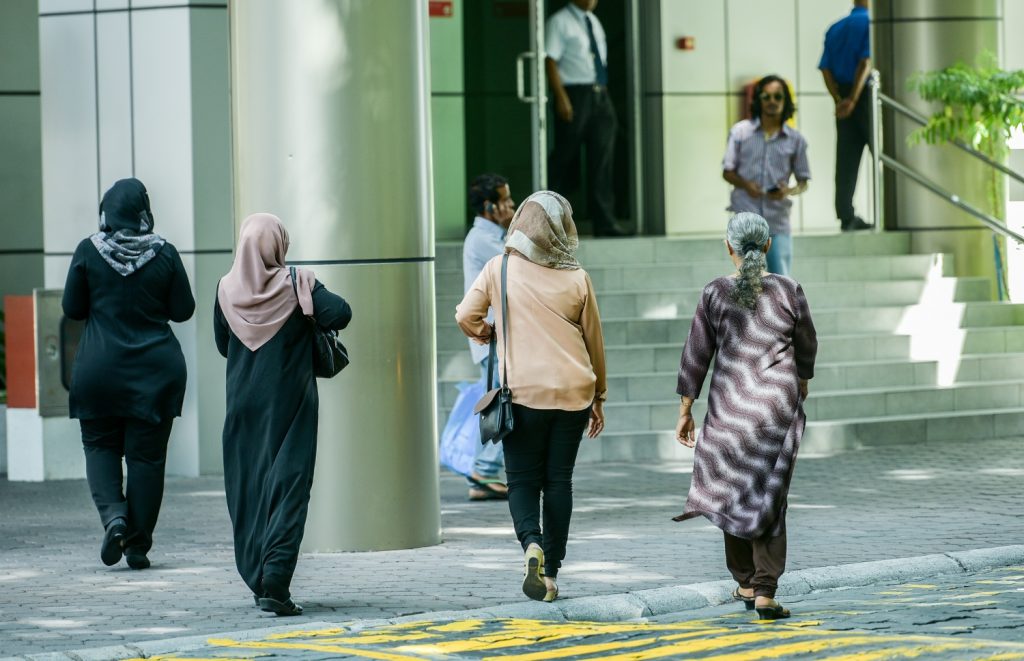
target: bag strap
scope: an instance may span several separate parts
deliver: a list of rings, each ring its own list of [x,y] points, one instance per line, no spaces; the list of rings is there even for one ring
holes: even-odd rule
[[[502,260],[501,281],[501,299],[502,303],[503,347],[502,384],[502,389],[507,391],[507,297],[506,293],[507,283],[507,265],[509,254],[505,253]],[[486,389],[489,390],[493,381],[493,374],[497,360],[496,351],[496,337],[493,333],[489,345],[489,353],[487,361],[487,376]]]
[[[508,315],[507,298],[507,268],[509,253],[503,253],[501,276],[501,291],[503,338],[502,390],[507,392],[507,351],[508,329],[507,319]]]
[[[296,280],[296,271],[295,267],[289,267],[290,274],[293,288],[293,292],[295,293],[297,301],[298,299],[297,287]]]

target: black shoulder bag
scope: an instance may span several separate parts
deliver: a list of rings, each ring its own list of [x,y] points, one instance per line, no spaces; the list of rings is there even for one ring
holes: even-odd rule
[[[349,364],[349,358],[347,350],[338,337],[337,330],[322,328],[313,317],[305,316],[306,320],[310,325],[313,337],[313,370],[316,377],[325,378],[333,378]],[[295,294],[298,300],[295,268],[290,266],[290,273]]]
[[[501,292],[503,339],[502,387],[489,390],[478,402],[473,411],[480,414],[481,443],[485,444],[489,441],[497,444],[513,431],[513,416],[511,394],[507,384],[507,342],[508,330],[507,319],[508,315],[506,290],[507,286],[507,265],[509,254],[505,253],[502,260],[501,281]],[[497,362],[495,333],[491,337],[488,364],[487,386],[493,383],[493,371]]]

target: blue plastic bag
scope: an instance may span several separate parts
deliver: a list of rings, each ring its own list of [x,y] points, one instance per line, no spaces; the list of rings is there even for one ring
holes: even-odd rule
[[[475,382],[461,382],[456,386],[459,393],[441,436],[439,454],[440,464],[455,472],[467,476],[473,472],[475,457],[481,446],[479,424],[479,415],[473,412],[474,406],[486,392],[482,379]]]

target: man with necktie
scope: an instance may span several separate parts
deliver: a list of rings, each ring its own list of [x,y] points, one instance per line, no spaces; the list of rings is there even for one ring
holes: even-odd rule
[[[607,42],[603,26],[593,12],[598,0],[572,0],[550,17],[546,25],[546,69],[555,109],[555,140],[548,162],[549,189],[565,194],[577,188],[578,181],[580,147],[586,145],[586,186],[589,214],[593,220],[595,236],[624,236],[628,234],[619,228],[615,222],[613,185],[614,147],[617,123],[615,111],[607,89]]]

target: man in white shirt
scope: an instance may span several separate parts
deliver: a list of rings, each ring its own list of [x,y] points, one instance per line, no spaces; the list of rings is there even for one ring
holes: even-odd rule
[[[509,184],[505,178],[496,174],[483,174],[474,179],[469,188],[468,197],[469,206],[475,214],[473,225],[466,237],[463,247],[464,290],[468,291],[490,259],[504,252],[505,234],[515,212],[515,203],[511,196]],[[499,476],[504,464],[503,448],[500,443],[478,445],[473,472],[468,478],[470,484],[469,495],[470,500],[487,500],[507,497],[507,488]],[[489,348],[469,341],[470,349],[474,362],[481,366],[482,379],[486,380]],[[493,321],[493,311],[489,319]],[[486,388],[495,387],[493,383]]]
[[[578,183],[580,147],[586,145],[586,178],[589,214],[593,219],[595,236],[623,236],[627,234],[617,226],[614,216],[614,195],[612,182],[617,118],[607,87],[607,42],[603,27],[593,12],[598,0],[572,0],[549,18],[546,25],[546,70],[555,108],[555,139],[548,163],[549,189],[565,194],[575,189]]]

